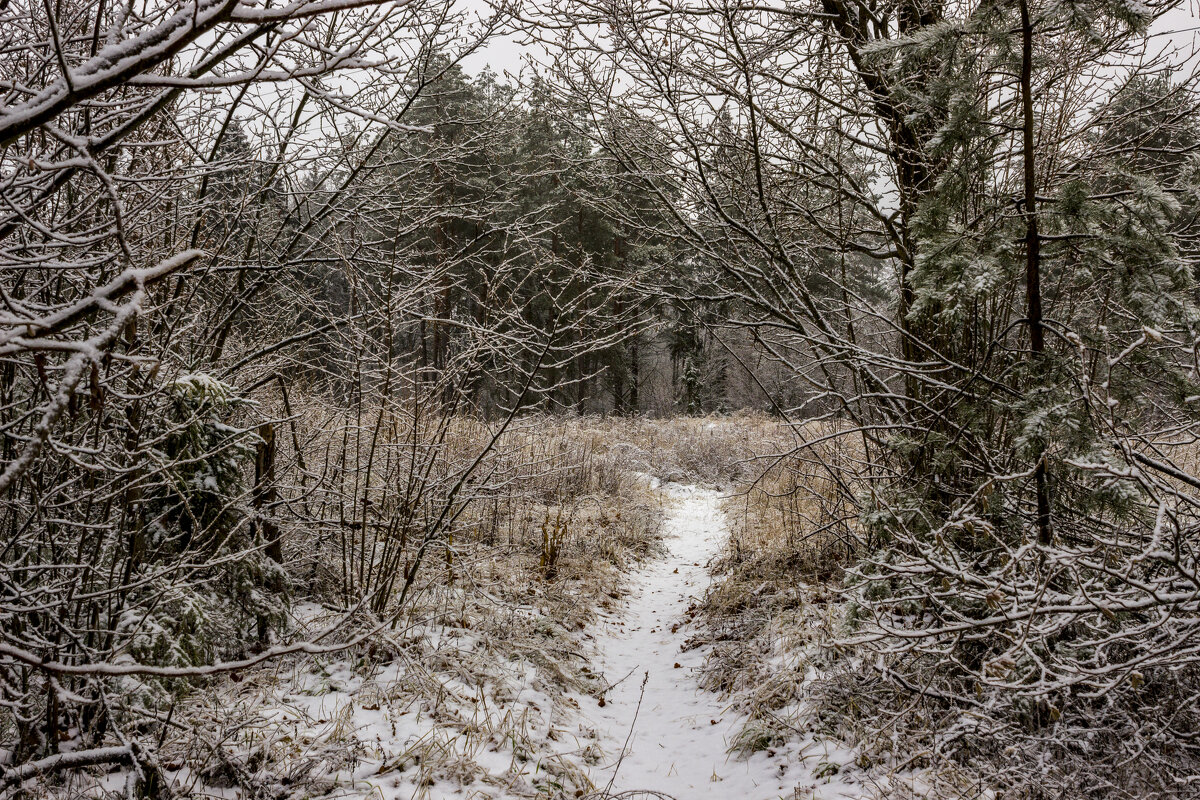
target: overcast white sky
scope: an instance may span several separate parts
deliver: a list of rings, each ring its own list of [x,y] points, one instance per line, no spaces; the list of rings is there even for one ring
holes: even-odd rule
[[[507,72],[517,75],[524,65],[524,58],[529,49],[520,45],[513,36],[495,37],[480,51],[464,61],[464,69],[470,74],[475,74],[490,65],[493,71],[501,75]],[[461,0],[461,6],[474,13],[484,15],[488,14],[489,4],[484,0]]]
[[[1184,0],[1183,4],[1160,19],[1153,28],[1155,47],[1172,44],[1184,52],[1194,54],[1200,51],[1200,0]],[[537,57],[541,52],[537,49],[530,50],[518,43],[516,37],[509,36],[495,38],[485,47],[464,62],[464,66],[468,73],[475,74],[488,65],[501,76],[506,72],[518,74],[525,65],[525,56],[531,54]],[[486,14],[489,8],[487,0],[461,0],[462,6],[475,13]]]
[[[1200,49],[1200,0],[1185,0],[1184,4],[1172,10],[1158,21],[1152,29],[1154,33],[1154,41],[1169,41],[1182,50],[1194,54]]]

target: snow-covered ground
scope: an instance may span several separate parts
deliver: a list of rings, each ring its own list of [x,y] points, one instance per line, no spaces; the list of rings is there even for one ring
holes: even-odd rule
[[[692,486],[652,484],[666,503],[664,551],[624,578],[625,594],[574,640],[545,639],[570,658],[591,661],[586,673],[600,677],[567,692],[545,669],[554,666],[546,646],[533,655],[497,631],[447,620],[413,623],[395,642],[405,655],[371,670],[342,658],[301,660],[250,681],[229,684],[219,699],[214,698],[210,716],[256,720],[241,733],[243,772],[255,773],[253,751],[271,754],[261,781],[279,796],[308,797],[315,791],[337,798],[396,800],[513,800],[542,797],[597,797],[625,790],[654,790],[679,800],[860,800],[872,795],[854,782],[853,752],[815,736],[792,737],[789,743],[758,747],[747,759],[728,752],[748,721],[719,695],[701,688],[698,681],[708,650],[692,612],[709,587],[708,563],[724,546],[728,536],[718,492]],[[244,797],[222,771],[182,769],[169,771],[183,794],[217,798]],[[296,784],[279,784],[281,770],[298,776]],[[552,620],[532,621],[552,631]]]
[[[662,488],[671,502],[666,523],[667,555],[648,564],[629,579],[628,604],[605,617],[597,636],[598,666],[612,685],[600,707],[593,698],[579,698],[586,717],[593,722],[605,751],[612,755],[592,777],[599,788],[655,790],[682,800],[705,798],[738,798],[742,800],[775,800],[779,798],[861,798],[863,789],[840,781],[835,777],[813,777],[814,768],[845,765],[851,754],[810,741],[805,749],[793,744],[758,752],[746,760],[728,755],[728,748],[746,721],[742,715],[729,710],[718,695],[701,689],[696,679],[706,656],[704,647],[689,647],[688,612],[706,590],[709,580],[707,562],[719,552],[727,536],[718,491],[670,484]]]

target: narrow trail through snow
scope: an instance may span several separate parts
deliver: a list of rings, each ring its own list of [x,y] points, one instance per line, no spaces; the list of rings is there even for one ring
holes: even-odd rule
[[[662,488],[672,505],[665,522],[668,553],[632,576],[626,608],[608,618],[598,636],[599,664],[609,682],[619,682],[605,695],[605,705],[588,710],[613,758],[595,779],[603,787],[617,769],[613,789],[656,790],[682,800],[705,798],[737,798],[741,800],[776,798],[791,791],[777,764],[761,757],[745,761],[727,755],[727,747],[743,721],[739,714],[728,712],[717,694],[701,690],[696,680],[704,658],[702,649],[682,650],[689,634],[683,620],[689,606],[703,595],[709,582],[706,564],[719,551],[727,535],[718,492],[697,487],[668,484]],[[615,764],[628,736],[624,759]]]

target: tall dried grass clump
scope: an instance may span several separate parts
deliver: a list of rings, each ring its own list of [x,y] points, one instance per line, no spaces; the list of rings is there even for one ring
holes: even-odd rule
[[[712,566],[714,584],[696,611],[704,625],[696,643],[710,645],[703,681],[707,688],[728,695],[735,706],[747,714],[747,722],[732,747],[744,753],[768,749],[816,731],[833,738],[847,732],[837,721],[812,718],[815,707],[803,702],[815,679],[838,666],[840,657],[830,649],[841,623],[841,610],[833,589],[860,546],[859,510],[853,499],[869,492],[869,473],[865,468],[860,438],[835,422],[786,423],[764,417],[743,421],[741,467],[724,505],[731,536],[723,553]]]

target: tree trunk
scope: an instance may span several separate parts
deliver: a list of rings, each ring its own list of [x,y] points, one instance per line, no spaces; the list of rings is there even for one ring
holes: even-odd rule
[[[1018,0],[1021,23],[1022,53],[1020,80],[1022,116],[1024,187],[1023,209],[1026,225],[1025,237],[1027,314],[1035,376],[1042,373],[1045,349],[1040,290],[1040,240],[1036,200],[1035,125],[1032,90],[1033,25],[1029,11],[1028,0]],[[1045,445],[1038,443],[1034,471],[1037,511],[1038,542],[1043,545],[1050,545],[1053,536],[1047,471],[1045,464]]]

